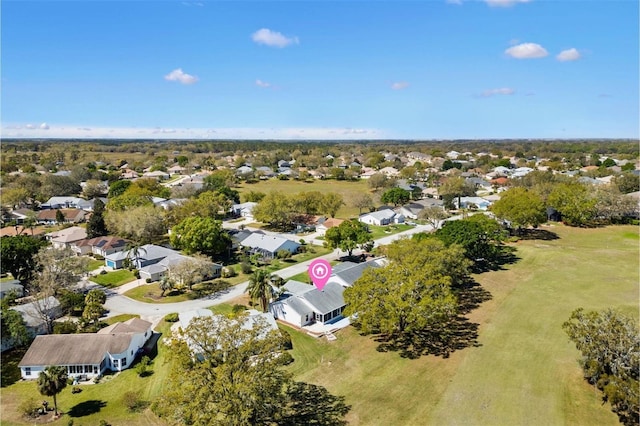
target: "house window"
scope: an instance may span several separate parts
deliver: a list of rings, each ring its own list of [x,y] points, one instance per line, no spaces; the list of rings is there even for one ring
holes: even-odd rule
[[[127,361],[126,357],[121,360],[121,365],[122,367],[126,366],[127,362]]]
[[[30,376],[31,374],[31,367],[25,367],[25,374],[26,376]]]
[[[131,355],[133,355],[133,350],[131,350]]]

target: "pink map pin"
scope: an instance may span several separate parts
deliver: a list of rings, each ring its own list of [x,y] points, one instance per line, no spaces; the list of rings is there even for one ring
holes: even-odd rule
[[[315,259],[309,266],[308,271],[309,275],[313,282],[316,287],[317,287],[321,292],[328,280],[331,274],[332,268],[330,264],[327,260],[321,259]]]

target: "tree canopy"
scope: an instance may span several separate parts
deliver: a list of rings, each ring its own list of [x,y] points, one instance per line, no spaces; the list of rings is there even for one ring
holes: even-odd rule
[[[372,245],[373,241],[365,224],[356,219],[352,219],[341,223],[340,225],[328,229],[325,234],[325,239],[329,247],[334,249],[336,248],[348,252],[348,256],[352,256],[353,250],[359,247],[364,249],[367,245]]]
[[[165,392],[154,406],[154,411],[171,424],[216,425],[240,426],[261,424],[278,425],[312,424],[317,425],[345,425],[343,418],[349,409],[342,397],[335,397],[321,387],[294,382],[290,373],[281,368],[291,357],[285,356],[283,339],[279,332],[270,330],[265,322],[257,320],[251,328],[243,327],[246,319],[244,315],[231,319],[218,315],[210,317],[195,318],[186,329],[180,332],[171,342],[171,353],[175,360]]]
[[[523,187],[515,187],[501,194],[501,198],[491,206],[491,210],[498,218],[506,220],[510,222],[513,227],[520,228],[530,226],[536,227],[546,220],[546,211],[544,203],[540,195]]]
[[[465,256],[474,262],[487,262],[491,263],[497,260],[501,253],[499,249],[501,242],[505,236],[505,233],[499,224],[494,220],[489,218],[483,214],[478,214],[465,219],[445,222],[442,227],[436,231],[435,236],[449,246],[453,244],[457,244],[464,248]]]
[[[39,392],[43,395],[53,397],[55,414],[58,415],[57,398],[57,394],[61,392],[67,385],[67,376],[66,367],[62,366],[48,366],[39,374],[37,382]]]
[[[581,309],[577,309],[572,314],[569,320],[563,324],[563,328],[582,355],[581,363],[583,367],[585,378],[603,392],[603,399],[611,404],[613,411],[618,415],[621,422],[626,425],[637,425],[640,414],[640,335],[637,320],[620,312],[610,309],[600,312],[585,312]]]
[[[209,217],[196,217],[198,216],[185,219],[173,228],[170,238],[171,244],[176,247],[184,250],[188,253],[193,253],[198,252],[212,257],[225,253],[231,245],[231,241],[228,235],[222,228],[221,222]]]
[[[589,187],[579,182],[563,182],[555,185],[549,195],[547,201],[550,206],[553,207],[561,213],[563,221],[572,226],[588,225],[595,217],[597,200],[593,197]]]
[[[47,245],[46,241],[37,237],[25,235],[19,235],[15,236],[7,236],[0,238],[0,270],[4,273],[9,272],[16,279],[22,281],[30,281],[36,266],[36,261],[35,257],[41,248]]]
[[[367,269],[352,287],[345,289],[344,296],[347,305],[345,315],[357,315],[352,321],[363,333],[380,333],[392,336],[421,332],[427,330],[438,334],[457,314],[457,301],[451,287],[466,276],[469,263],[464,257],[462,248],[456,245],[448,247],[434,237],[420,240],[398,240],[388,246],[387,252],[389,263],[384,267]]]
[[[386,204],[392,204],[395,206],[401,205],[406,203],[410,200],[411,196],[410,192],[404,189],[395,187],[397,188],[392,188],[387,190],[383,193],[381,197],[381,201]]]

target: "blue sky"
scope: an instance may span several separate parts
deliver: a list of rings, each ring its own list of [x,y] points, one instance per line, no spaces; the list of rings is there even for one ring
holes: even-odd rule
[[[505,0],[471,1],[262,1],[4,1],[1,8],[2,137],[350,139],[565,138],[639,138],[638,1],[539,1]]]

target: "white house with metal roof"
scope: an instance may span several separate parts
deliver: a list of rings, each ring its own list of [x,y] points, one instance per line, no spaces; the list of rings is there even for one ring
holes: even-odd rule
[[[379,226],[388,225],[394,223],[404,223],[405,218],[402,214],[394,212],[392,209],[384,209],[377,211],[363,214],[357,219],[361,222],[366,224]]]
[[[253,233],[239,243],[240,245],[249,248],[252,253],[258,253],[267,259],[271,259],[275,258],[279,250],[287,250],[292,254],[296,254],[300,248],[300,244],[294,241],[279,236],[262,234],[263,233]]]
[[[343,297],[344,287],[338,283],[332,282],[328,282],[320,292],[316,287],[294,280],[290,280],[282,287],[286,290],[278,300],[270,304],[269,310],[275,318],[298,327],[302,327],[314,323],[320,323],[325,324],[342,317],[342,313],[346,305]]]

